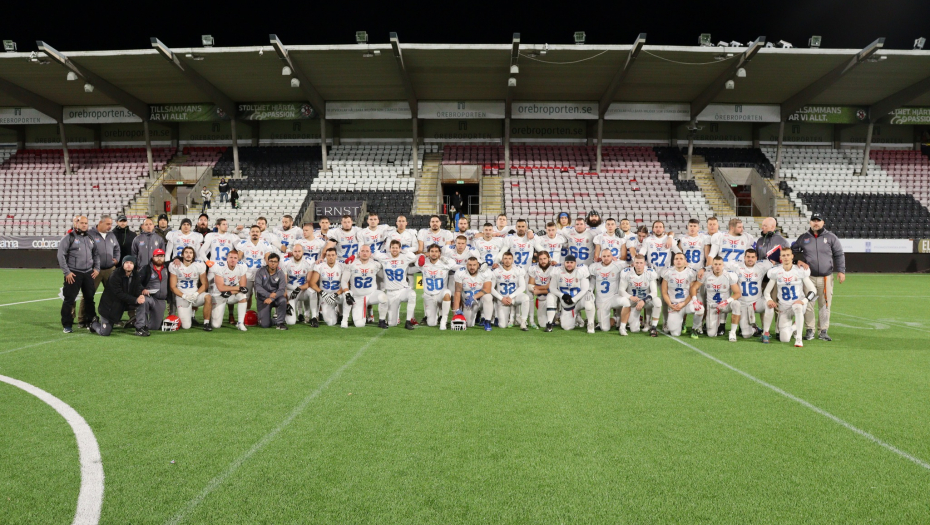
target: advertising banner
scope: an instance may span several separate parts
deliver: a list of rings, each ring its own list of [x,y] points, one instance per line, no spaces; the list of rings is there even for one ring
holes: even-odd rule
[[[753,123],[743,122],[698,122],[698,128],[694,134],[694,140],[696,144],[707,143],[726,143],[746,145],[751,145],[753,138]],[[680,144],[686,144],[690,134],[687,124],[680,124],[676,126],[675,135]]]
[[[61,138],[59,126],[57,125],[31,125],[25,127],[25,139],[27,147],[53,146],[61,144]],[[66,125],[65,130],[67,140],[69,145],[88,145],[94,143],[94,132],[91,128],[80,126]]]
[[[845,253],[914,253],[914,241],[910,239],[840,239],[841,244]]]
[[[141,123],[142,119],[130,111],[120,106],[65,106],[63,113],[63,122],[66,124],[93,124],[116,123]]]
[[[580,121],[527,120],[529,121],[511,121],[511,139],[515,140],[528,139],[541,139],[557,141],[562,140],[572,141],[585,140],[586,138],[587,126],[585,122]]]
[[[133,124],[103,124],[101,127],[101,133],[100,138],[103,143],[109,145],[144,145],[145,140],[144,127],[140,122]],[[170,127],[164,124],[155,124],[153,123],[149,125],[149,133],[150,139],[153,145],[162,145],[169,144],[172,139],[172,135]]]
[[[261,144],[282,144],[319,143],[321,136],[321,130],[319,120],[295,120],[291,121],[265,121],[260,125],[259,138]],[[327,120],[327,138],[330,142],[333,138],[333,123]]]
[[[315,111],[310,104],[298,102],[279,102],[275,103],[243,103],[238,105],[238,109],[239,113],[238,118],[241,120],[254,120],[258,121],[275,120],[300,120],[313,119],[318,117]]]
[[[919,125],[930,124],[930,108],[906,108],[895,109],[891,114],[881,120],[881,122],[887,122],[893,125]]]
[[[410,107],[407,101],[328,101],[326,105],[326,115],[328,119],[412,119]]]
[[[210,103],[196,104],[178,104],[156,105],[150,106],[150,116],[151,121],[177,122],[204,122],[229,120],[229,116],[221,109]]]
[[[591,119],[596,120],[598,116],[598,102],[513,102],[511,119],[553,119],[566,120]]]
[[[179,124],[179,139],[181,143],[191,143],[230,144],[232,140],[231,124],[228,120],[224,122],[190,122]],[[237,140],[240,146],[248,145],[241,142],[253,139],[253,130],[249,125],[237,125]]]
[[[503,137],[503,123],[499,120],[425,120],[423,124],[423,140],[436,142],[457,141],[467,142],[498,141]]]
[[[854,124],[862,122],[866,120],[868,116],[866,108],[849,106],[809,106],[802,107],[802,108],[788,117],[787,122],[805,122],[829,124]]]
[[[32,108],[24,107],[0,107],[0,125],[46,124],[57,124],[56,120]]]
[[[14,236],[0,235],[0,250],[33,249],[42,249],[57,250],[59,242],[64,235],[57,237],[29,236]]]
[[[611,103],[605,115],[605,120],[662,121],[690,121],[690,105],[686,103]]]
[[[725,104],[711,104],[699,114],[697,120],[700,122],[780,122],[780,105]]]
[[[783,140],[785,145],[831,145],[834,140],[834,126],[830,124],[815,123],[804,121],[792,121],[785,124]],[[759,141],[764,144],[777,144],[779,131],[779,123],[772,123],[762,126],[759,130]]]
[[[670,139],[671,129],[668,122],[654,121],[612,120],[614,121],[605,121],[603,128],[603,138],[606,143],[613,142],[636,143],[668,143]]]
[[[430,101],[418,103],[418,117],[422,119],[501,119],[505,118],[505,103],[501,101]]]
[[[339,224],[343,215],[349,215],[356,219],[361,211],[363,205],[363,201],[314,201],[314,222],[318,221],[324,216],[330,219],[331,223],[335,224]]]

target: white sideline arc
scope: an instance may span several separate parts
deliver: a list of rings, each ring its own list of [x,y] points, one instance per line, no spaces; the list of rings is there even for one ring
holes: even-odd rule
[[[699,349],[691,344],[668,335],[662,334],[678,343],[685,346],[704,357],[713,361],[765,387],[770,389],[784,397],[796,402],[809,409],[825,417],[882,447],[904,458],[925,469],[930,470],[930,464],[888,443],[865,431],[816,406],[809,402],[737,368]]]
[[[53,298],[41,299],[26,301],[3,304],[0,304],[0,307],[18,305],[31,303],[47,301],[54,300],[61,300],[61,297],[55,297]],[[95,295],[99,295],[104,292],[100,291],[95,293]]]
[[[83,417],[67,404],[49,393],[28,383],[0,374],[0,381],[9,384],[37,397],[51,407],[62,416],[71,427],[75,435],[78,447],[81,472],[81,480],[76,510],[72,525],[95,525],[99,522],[104,492],[104,475],[101,456],[97,441],[91,429]]]
[[[248,459],[268,445],[282,431],[294,421],[307,407],[310,403],[324,391],[327,387],[341,376],[345,370],[361,357],[374,342],[384,335],[386,331],[382,330],[367,342],[345,363],[330,376],[315,390],[298,403],[290,413],[273,429],[264,436],[242,455],[227,466],[225,470],[213,478],[196,497],[191,500],[173,517],[166,522],[167,525],[175,525],[185,520],[187,516],[203,502],[206,497],[222,484],[244,464]]]

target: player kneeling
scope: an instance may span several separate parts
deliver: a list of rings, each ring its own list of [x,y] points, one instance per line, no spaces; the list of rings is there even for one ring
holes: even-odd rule
[[[590,288],[589,272],[586,267],[577,267],[577,258],[573,255],[567,255],[564,260],[562,268],[557,270],[553,273],[553,281],[549,288],[555,287],[556,292],[548,294],[546,302],[547,308],[547,319],[546,332],[551,332],[557,310],[561,306],[560,325],[564,330],[573,330],[577,324],[576,316],[580,316],[579,306],[583,307],[587,318],[587,333],[595,333],[595,304],[589,292]]]
[[[465,315],[467,327],[471,327],[475,325],[477,314],[480,308],[482,313],[484,329],[491,332],[491,318],[493,314],[493,297],[491,293],[493,277],[488,271],[480,269],[480,264],[477,258],[471,257],[466,262],[466,272],[456,272],[455,278],[456,286],[454,305],[456,312]]]
[[[741,293],[738,275],[725,269],[724,262],[722,256],[715,256],[711,265],[712,271],[704,274],[702,281],[706,292],[707,315],[707,336],[716,337],[720,326],[725,325],[726,314],[731,312],[731,328],[729,334],[729,342],[736,342],[737,338],[736,333],[740,320],[742,308],[739,300]]]
[[[771,292],[777,289],[779,302],[769,299],[763,321],[765,326],[762,342],[769,343],[769,330],[774,312],[777,307],[779,336],[780,342],[789,342],[792,334],[792,321],[794,325],[793,330],[795,334],[795,347],[803,347],[802,336],[804,325],[804,314],[808,303],[816,299],[815,287],[810,279],[808,272],[793,264],[793,251],[789,248],[782,248],[780,256],[781,265],[770,270],[767,275],[769,281],[764,292],[764,297],[771,297]],[[809,290],[805,296],[804,292],[805,287]]]
[[[240,331],[247,331],[245,324],[245,317],[247,310],[246,297],[246,270],[244,265],[238,264],[238,252],[234,250],[228,253],[226,261],[215,263],[209,271],[210,280],[212,285],[211,296],[213,307],[211,314],[211,320],[213,328],[221,328],[226,311],[227,305],[236,305],[237,327]]]
[[[288,296],[287,300],[286,325],[293,325],[297,322],[298,314],[310,310],[310,320],[318,316],[317,294],[310,286],[308,279],[313,270],[313,263],[308,257],[304,257],[303,246],[296,243],[292,245],[291,257],[281,264],[281,269],[287,277],[286,289]]]
[[[619,295],[621,276],[624,268],[614,257],[612,250],[605,248],[600,251],[600,260],[589,267],[589,271],[594,279],[596,299],[595,304],[599,324],[602,331],[611,331],[612,310],[622,311],[622,308],[630,306],[629,300]],[[625,333],[625,325],[618,322],[621,335]]]
[[[406,303],[405,329],[414,330],[413,321],[415,317],[416,301],[416,290],[410,287],[407,276],[409,267],[419,258],[411,253],[402,253],[401,241],[395,239],[389,242],[389,254],[377,253],[373,256],[381,263],[383,269],[385,290],[388,300],[388,325],[392,327],[399,323],[400,307],[401,302]]]
[[[648,314],[646,320],[650,325],[649,332],[651,337],[658,337],[657,329],[662,303],[659,297],[657,284],[658,276],[652,268],[646,268],[645,257],[638,253],[633,259],[633,265],[624,269],[621,275],[620,294],[629,301],[631,307],[622,309],[620,335],[627,335],[624,326],[629,322],[631,332],[636,333],[640,331],[640,314],[645,310]]]
[[[520,329],[528,332],[526,324],[530,306],[529,299],[525,292],[526,282],[524,269],[514,266],[514,255],[508,251],[502,255],[500,267],[493,271],[496,283],[491,292],[492,296],[496,299],[498,326],[506,327],[510,318],[512,308],[516,306]]]
[[[697,273],[688,265],[687,256],[680,252],[674,255],[672,268],[665,270],[664,279],[661,285],[663,298],[668,306],[667,322],[670,334],[675,337],[682,335],[684,316],[688,314],[693,314],[693,321],[691,331],[691,338],[697,338],[703,320],[705,309],[696,296],[700,287],[697,277]]]
[[[177,297],[176,304],[181,329],[187,329],[191,328],[194,308],[203,306],[204,323],[202,328],[206,331],[212,331],[210,322],[212,306],[211,296],[207,292],[209,286],[206,265],[202,262],[195,262],[196,253],[193,247],[189,246],[182,249],[181,260],[176,259],[169,267],[170,279],[170,290]]]
[[[431,327],[439,325],[440,330],[446,330],[448,315],[450,310],[452,294],[447,285],[450,271],[454,271],[457,267],[454,261],[441,259],[442,248],[437,244],[433,244],[428,247],[426,260],[419,265],[423,280],[423,295],[424,309],[426,316],[426,324]]]
[[[268,328],[272,326],[271,311],[273,307],[276,313],[275,326],[280,330],[287,330],[286,317],[286,312],[290,311],[287,298],[287,289],[288,279],[287,274],[279,269],[279,257],[277,253],[270,253],[267,257],[265,266],[258,270],[253,277],[253,289],[257,299],[257,314],[261,328]],[[294,248],[300,248],[299,244]]]
[[[379,305],[379,328],[384,329],[388,328],[386,319],[388,311],[388,300],[386,294],[377,288],[376,277],[381,270],[381,265],[371,258],[371,250],[369,245],[364,244],[359,247],[357,259],[346,266],[346,270],[343,274],[343,287],[349,289],[344,298],[347,306],[351,308],[351,313],[355,327],[360,328],[365,326],[368,306]],[[343,311],[342,328],[348,328],[349,318],[349,311]]]
[[[335,248],[331,247],[324,251],[323,260],[314,266],[309,280],[310,288],[318,294],[320,299],[319,306],[325,323],[329,326],[334,326],[338,324],[339,309],[343,304],[343,294],[349,290],[342,287],[342,275],[345,269],[343,264],[337,261],[337,253]],[[305,322],[314,328],[319,326],[317,316],[312,316]]]

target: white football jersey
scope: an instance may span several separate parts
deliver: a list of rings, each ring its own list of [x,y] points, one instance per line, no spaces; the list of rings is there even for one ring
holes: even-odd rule
[[[568,294],[575,298],[581,291],[581,282],[588,280],[590,273],[587,267],[581,266],[577,266],[573,272],[568,272],[563,267],[553,273],[553,284],[549,287],[552,292],[553,288],[557,289],[559,294]]]
[[[607,298],[615,296],[619,293],[620,279],[623,269],[622,263],[613,260],[611,263],[605,266],[602,262],[596,262],[588,267],[590,273],[594,278],[595,288],[595,292],[598,298]]]
[[[238,243],[236,250],[242,252],[244,257],[238,263],[245,266],[247,270],[247,277],[252,278],[259,269],[265,266],[265,254],[278,252],[274,247],[265,241],[259,240],[257,244],[253,244],[251,240],[245,240]]]
[[[587,265],[593,262],[594,254],[594,239],[596,235],[593,229],[588,229],[580,233],[573,228],[566,236],[568,252],[576,257],[578,265],[582,266]]]
[[[357,238],[358,228],[353,226],[350,230],[346,231],[341,228],[333,229],[329,230],[329,240],[336,243],[337,258],[340,262],[344,262],[346,258],[357,255],[360,244]]]
[[[276,248],[278,248],[281,244],[280,239],[273,232],[269,230],[265,230],[260,233],[260,239],[264,240]]]
[[[736,273],[724,269],[724,271],[718,276],[711,271],[706,271],[701,282],[705,286],[707,305],[714,304],[722,302],[731,297],[731,285],[738,284],[739,278]]]
[[[322,238],[315,237],[311,240],[307,240],[306,238],[299,239],[294,243],[303,246],[303,257],[308,259],[315,263],[315,262],[319,260],[323,249],[328,242]]]
[[[503,239],[499,237],[493,237],[489,240],[487,240],[482,236],[480,237],[476,237],[473,242],[474,249],[479,253],[479,260],[485,263],[490,267],[501,259],[499,256],[502,251],[503,245]]]
[[[481,255],[476,251],[467,247],[463,253],[459,253],[454,246],[445,246],[441,252],[442,256],[454,262],[456,266],[455,271],[465,271],[465,266],[467,259],[474,257],[481,261],[482,259]]]
[[[609,250],[615,259],[619,261],[621,252],[621,248],[626,242],[624,239],[616,235],[612,235],[608,233],[604,233],[596,236],[593,240],[595,246],[599,246],[603,250]]]
[[[638,240],[638,236],[634,233],[625,234],[625,235],[621,232],[620,234],[627,248],[626,260],[625,261],[629,267],[631,264],[632,266],[633,256],[631,248],[635,248],[638,254],[641,250],[641,244]]]
[[[443,294],[447,289],[447,285],[450,271],[455,271],[457,264],[453,261],[443,259],[439,259],[433,264],[428,258],[424,265],[420,267],[423,280],[423,296],[435,296]],[[464,271],[457,273],[468,273]]]
[[[560,265],[564,257],[562,251],[566,244],[566,239],[560,234],[556,234],[555,238],[551,238],[547,235],[539,236],[535,237],[536,245],[536,251],[544,251],[548,252],[550,256],[551,264],[556,266]]]
[[[277,246],[283,245],[288,248],[298,240],[303,238],[303,234],[302,229],[292,225],[291,229],[285,230],[280,227],[275,229],[274,233],[278,238],[281,243]]]
[[[208,279],[210,283],[210,289],[212,294],[217,294],[222,293],[216,288],[215,279],[218,275],[225,286],[238,287],[240,283],[240,278],[246,275],[246,267],[241,264],[237,264],[234,269],[230,269],[225,262],[216,262],[210,269],[208,275]]]
[[[690,290],[691,284],[697,280],[697,271],[689,267],[685,267],[680,273],[675,267],[669,267],[664,271],[663,276],[668,288],[668,294],[673,304],[677,304],[685,301],[690,295]]]
[[[549,286],[552,280],[554,274],[558,272],[558,268],[551,265],[543,271],[538,265],[535,265],[530,268],[529,276],[534,279],[534,286],[541,286],[539,287]]]
[[[203,236],[199,233],[192,231],[187,234],[174,230],[167,233],[166,237],[167,241],[167,249],[166,251],[167,259],[174,257],[181,257],[181,253],[185,247],[191,246],[195,252],[195,259],[200,258],[200,252],[203,242]]]
[[[225,262],[229,252],[235,249],[238,244],[241,240],[237,235],[230,233],[223,234],[216,232],[211,232],[205,236],[203,244],[201,248],[201,259],[204,260],[208,258],[215,262]]]
[[[462,286],[462,291],[463,295],[471,295],[482,290],[486,282],[493,282],[494,278],[490,271],[479,269],[476,275],[472,275],[467,272],[456,272],[454,279],[456,283],[460,283]]]
[[[514,265],[521,268],[525,271],[532,265],[532,261],[535,248],[534,240],[531,240],[525,236],[521,238],[515,234],[504,238],[503,252],[510,251],[513,255],[514,261]]]
[[[208,272],[206,266],[203,262],[193,262],[188,266],[184,266],[183,261],[179,267],[174,264],[168,264],[169,273],[176,276],[177,280],[177,287],[182,293],[197,292],[200,286],[200,276]]]
[[[526,278],[525,280],[526,273],[523,269],[511,264],[511,269],[506,270],[501,266],[492,271],[495,281],[495,286],[498,293],[504,296],[513,296],[521,285],[525,287]]]
[[[731,270],[738,275],[741,292],[740,301],[749,304],[758,301],[763,291],[762,284],[763,279],[772,268],[772,262],[766,261],[758,261],[752,268],[748,267],[743,264],[733,264],[727,265],[727,269]]]
[[[321,290],[335,293],[341,288],[342,276],[344,269],[343,263],[336,262],[332,267],[324,260],[313,266],[313,271],[319,274],[319,279],[318,284]]]
[[[463,231],[455,232],[455,237],[461,235],[466,237],[468,245],[471,246],[475,237],[481,236],[481,232],[471,229]]]
[[[718,250],[716,255],[723,257],[724,263],[738,263],[742,262],[745,251],[755,246],[755,240],[746,233],[738,236],[733,236],[727,233],[720,235],[717,241]]]
[[[378,292],[377,281],[376,277],[382,269],[381,264],[371,258],[366,264],[358,259],[347,266],[343,276],[346,287],[351,289],[353,295],[360,296],[368,296]]]
[[[684,254],[689,267],[695,270],[699,270],[704,267],[704,251],[705,247],[708,243],[708,238],[703,234],[699,234],[695,237],[685,235],[678,238],[677,251]]]
[[[804,279],[809,276],[809,272],[802,269],[797,266],[792,266],[791,270],[786,270],[780,265],[768,271],[767,275],[770,280],[776,282],[776,294],[781,302],[793,302],[805,298],[803,283]]]
[[[653,287],[657,284],[658,274],[651,268],[646,268],[642,274],[637,274],[633,266],[625,268],[621,275],[621,289],[625,290],[628,294],[641,299],[644,299],[653,292]]]
[[[374,231],[367,227],[358,231],[357,238],[360,244],[365,244],[369,246],[372,253],[378,252],[384,250],[384,242],[386,238],[388,226],[384,225],[378,225]]]
[[[436,244],[441,247],[451,243],[454,237],[452,232],[447,230],[441,229],[435,232],[428,228],[420,230],[417,235],[418,241],[423,241],[423,250],[424,252],[428,251],[429,245]]]
[[[651,235],[646,238],[643,243],[644,254],[646,258],[647,265],[659,271],[667,267],[671,266],[671,252],[666,246],[668,236],[664,234],[658,237]]]
[[[407,278],[409,267],[417,260],[419,256],[409,253],[400,253],[397,257],[379,252],[374,257],[381,265],[384,278],[383,282],[385,291],[392,291],[405,289],[409,289],[409,283]]]
[[[305,284],[308,279],[310,274],[313,270],[314,262],[305,256],[298,261],[293,257],[282,262],[280,268],[287,277],[287,282],[286,289],[290,291]]]
[[[399,232],[395,229],[391,229],[386,234],[385,244],[384,245],[386,250],[389,250],[391,241],[398,240],[401,244],[401,250],[405,253],[414,253],[418,251],[418,243],[416,230],[410,229],[406,229],[402,232]]]

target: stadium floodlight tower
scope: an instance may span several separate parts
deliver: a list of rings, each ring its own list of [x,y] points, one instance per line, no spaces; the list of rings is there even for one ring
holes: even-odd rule
[[[922,37],[918,37],[920,38],[915,39],[914,44],[913,46],[914,50],[922,50],[924,47],[926,43],[926,38]]]
[[[702,47],[713,47],[712,39],[712,35],[709,33],[702,33],[699,37],[699,45]]]
[[[17,50],[17,45],[15,41],[9,40],[3,40],[3,45],[4,51],[9,52],[16,52]]]
[[[202,43],[203,47],[213,47],[214,45],[214,38],[210,35],[202,35]]]
[[[611,103],[616,97],[635,60],[642,49],[646,41],[646,33],[640,33],[634,42],[626,59],[623,64],[616,72],[607,89],[601,97],[598,104],[597,139],[597,161],[596,165],[598,174],[601,172],[602,164],[603,121]]]
[[[504,155],[504,175],[509,177],[511,164],[510,155],[510,137],[512,109],[512,104],[514,91],[517,86],[517,79],[513,77],[509,77],[507,83],[507,88],[505,102],[504,135],[503,139]],[[513,33],[512,38],[512,46],[510,52],[510,60],[511,72],[513,67],[518,65],[521,38],[520,33]]]
[[[368,42],[368,35],[366,31],[357,31],[355,34],[356,43],[362,45],[367,44]]]
[[[820,48],[822,39],[822,37],[817,35],[814,35],[809,39],[808,44],[810,48]]]
[[[399,42],[399,38],[397,32],[390,32],[389,37],[399,74],[401,78],[410,109],[412,120],[412,160],[414,177],[419,177],[418,144],[418,105],[416,93],[404,62],[403,53]]]
[[[583,31],[579,31],[574,33],[574,41],[576,45],[581,45],[585,44],[586,38],[586,33]]]

